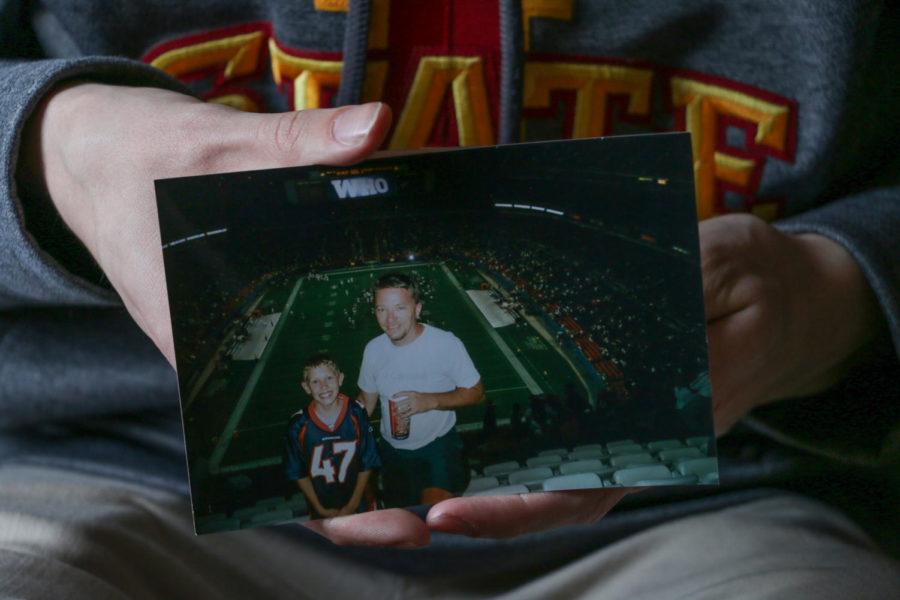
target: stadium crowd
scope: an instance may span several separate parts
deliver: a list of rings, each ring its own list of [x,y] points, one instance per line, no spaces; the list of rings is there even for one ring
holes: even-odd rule
[[[671,397],[674,388],[687,385],[704,368],[703,323],[693,262],[636,236],[627,236],[609,226],[588,225],[568,218],[515,210],[438,208],[409,212],[390,206],[372,209],[361,218],[333,210],[301,235],[280,225],[264,233],[269,244],[252,244],[241,234],[201,243],[216,243],[219,256],[212,252],[195,252],[200,261],[172,261],[177,274],[169,280],[176,310],[175,331],[180,363],[185,348],[190,372],[203,368],[214,355],[223,335],[236,335],[248,316],[247,309],[270,284],[282,285],[299,277],[327,277],[327,270],[374,264],[420,261],[458,261],[475,266],[503,286],[513,308],[544,318],[554,325],[559,343],[567,339],[583,350],[599,348],[600,360],[627,389],[627,397],[640,404],[658,402],[660,395]],[[345,314],[346,325],[354,329],[368,314],[370,299],[359,297]]]

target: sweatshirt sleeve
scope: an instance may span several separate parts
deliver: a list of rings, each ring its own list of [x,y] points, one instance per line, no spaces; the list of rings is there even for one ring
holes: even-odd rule
[[[826,236],[846,248],[856,260],[874,292],[884,315],[885,329],[843,381],[821,394],[775,403],[757,409],[743,419],[744,424],[755,431],[782,443],[855,468],[895,465],[900,455],[900,370],[897,365],[900,354],[900,185],[873,188],[792,217],[777,224],[780,230],[792,233],[814,233]]]
[[[829,238],[845,247],[856,260],[872,289],[879,303],[886,321],[896,355],[900,358],[900,186],[876,188],[833,202],[790,218],[777,224],[779,229],[791,233],[816,233]]]
[[[4,115],[0,129],[0,250],[0,310],[36,306],[64,305],[109,306],[118,302],[115,294],[68,271],[42,247],[25,225],[26,203],[30,201],[28,189],[18,189],[16,177],[25,124],[47,93],[62,82],[79,79],[124,85],[159,87],[190,93],[180,83],[156,69],[135,61],[110,57],[86,57],[71,60],[57,59],[32,60],[0,59],[0,114]]]

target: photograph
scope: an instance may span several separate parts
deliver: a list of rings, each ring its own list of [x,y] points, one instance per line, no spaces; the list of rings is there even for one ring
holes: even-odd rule
[[[477,148],[377,158],[351,166],[318,166],[220,174],[155,181],[196,531],[207,533],[440,502],[452,497],[615,487],[718,485],[690,138],[688,134],[668,133]]]

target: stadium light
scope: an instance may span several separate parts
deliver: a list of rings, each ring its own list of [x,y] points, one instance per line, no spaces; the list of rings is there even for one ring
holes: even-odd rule
[[[184,238],[178,239],[162,245],[162,249],[166,249],[186,242],[211,236],[227,232],[227,228],[219,228],[221,229],[212,230],[207,232],[195,234]]]

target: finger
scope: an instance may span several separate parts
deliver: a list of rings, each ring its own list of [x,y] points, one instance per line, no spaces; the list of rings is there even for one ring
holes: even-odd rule
[[[708,324],[710,378],[713,392],[713,418],[716,435],[723,435],[752,407],[752,399],[764,395],[768,385],[766,360],[773,355],[772,349],[767,347],[757,332],[760,320],[758,307],[752,306]]]
[[[258,168],[320,164],[343,165],[364,159],[377,149],[382,142],[390,126],[391,114],[389,107],[381,103],[373,103],[330,109],[304,110],[278,114],[261,114],[241,113],[242,132],[246,139],[234,160],[234,167],[243,170]],[[222,159],[231,160],[231,152]]]
[[[414,548],[426,545],[430,538],[429,530],[421,519],[411,512],[400,509],[388,509],[355,515],[310,521],[303,525],[339,545],[390,546]]]
[[[532,533],[572,524],[593,522],[600,518],[631,490],[622,488],[613,490],[579,490],[556,492],[547,492],[490,497],[453,498],[435,505],[428,513],[426,522],[430,530],[478,537],[506,538],[528,533]]]

